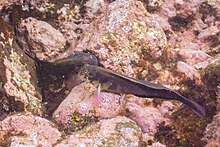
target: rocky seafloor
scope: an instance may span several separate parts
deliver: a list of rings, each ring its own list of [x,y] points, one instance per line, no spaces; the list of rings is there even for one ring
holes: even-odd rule
[[[62,146],[109,147],[122,146],[141,147],[150,146],[154,147],[177,146],[205,146],[209,147],[220,146],[220,0],[113,0],[75,0],[25,0],[14,0],[4,1],[0,0],[0,102],[0,146],[20,147],[33,146]],[[86,52],[96,56],[101,67],[135,78],[161,84],[174,90],[204,107],[206,111],[206,116],[201,118],[177,101],[142,98],[132,95],[118,94],[107,92],[100,92],[101,100],[97,106],[97,88],[89,82],[81,82],[70,72],[64,75],[53,74],[47,70],[52,70],[45,63],[52,63],[56,60],[64,58],[78,52]]]

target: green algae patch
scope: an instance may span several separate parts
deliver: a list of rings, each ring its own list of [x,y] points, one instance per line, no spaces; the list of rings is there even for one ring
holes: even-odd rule
[[[64,127],[64,131],[66,134],[70,134],[72,132],[78,131],[98,121],[98,119],[94,117],[85,116],[77,112],[74,112],[71,116],[71,118],[69,122]],[[92,112],[90,113],[94,113],[96,112]]]

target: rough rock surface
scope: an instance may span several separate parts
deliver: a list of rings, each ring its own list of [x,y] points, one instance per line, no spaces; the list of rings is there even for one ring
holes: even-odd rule
[[[90,116],[95,116],[101,118],[112,118],[117,116],[122,110],[122,108],[120,104],[120,96],[115,94],[103,92],[99,93],[101,98],[98,98],[97,91],[97,90],[92,84],[84,82],[78,86],[72,89],[72,90],[62,103],[59,106],[53,114],[53,116],[58,123],[66,124],[67,122],[71,120],[72,115],[77,112],[83,115]],[[102,100],[99,103],[98,99]]]
[[[137,71],[141,69],[137,65],[142,58],[144,58],[144,53],[147,54],[153,58],[158,58],[161,54],[162,51],[166,46],[167,41],[164,33],[154,19],[146,10],[143,5],[139,2],[134,0],[118,0],[109,4],[106,11],[90,24],[90,26],[85,31],[75,46],[75,50],[81,51],[86,50],[90,51],[96,55],[100,59],[100,63],[106,68],[109,68],[115,71],[123,73],[127,75],[134,76]]]
[[[220,113],[216,114],[212,122],[209,124],[208,125],[206,128],[205,134],[203,138],[203,140],[207,141],[208,145],[206,146],[210,146],[212,144],[210,143],[217,142],[218,142],[218,145],[220,145],[219,140],[220,142]]]
[[[157,127],[163,122],[169,123],[169,119],[165,117],[173,108],[173,104],[170,102],[166,102],[166,101],[160,106],[162,107],[157,108],[151,105],[152,103],[146,107],[147,106],[142,106],[137,104],[137,103],[132,102],[128,102],[126,105],[126,108],[130,118],[131,118],[141,127],[143,132],[146,133],[150,136],[154,136],[154,135],[157,131]]]
[[[6,0],[8,1],[1,0],[0,3],[0,11],[3,7],[7,7],[13,4],[14,3],[21,1],[19,0]]]
[[[218,84],[219,86],[220,80],[220,57],[218,54],[217,56],[211,59],[209,63],[206,67],[206,68],[203,69],[201,73],[202,73],[203,81],[212,89],[218,90],[217,89]]]
[[[186,18],[191,17],[198,11],[199,7],[199,6],[202,2],[203,1],[194,0],[188,1],[190,0],[177,0],[175,1],[175,5],[177,12],[177,16],[180,16],[182,18]]]
[[[210,88],[210,90],[215,91],[217,92],[215,94],[217,95],[216,99],[217,107],[216,105],[217,110],[217,114],[214,117],[212,121],[206,128],[205,134],[203,138],[207,143],[207,147],[215,146],[219,146],[220,144],[219,139],[220,141],[220,110],[220,90],[219,86],[220,80],[220,70],[219,72],[220,66],[220,58],[219,56],[215,56],[217,57],[213,58],[205,69],[203,69],[202,74],[204,81]]]
[[[29,17],[28,19],[22,20],[19,26],[18,31],[18,36],[17,38],[20,44],[24,50],[34,58],[38,58],[40,60],[49,61],[54,59],[58,54],[63,52],[65,49],[65,45],[66,41],[62,34],[57,30],[47,23],[43,21],[38,20],[34,18]]]
[[[119,146],[117,147],[128,146],[137,147],[140,145],[141,133],[141,129],[137,126],[135,122],[125,117],[124,117],[119,116],[111,119],[102,120],[96,124],[87,127],[80,131],[74,133],[69,136],[60,143],[56,145],[56,147],[73,146],[89,146],[93,147],[100,146]]]
[[[42,114],[41,105],[41,96],[37,81],[37,76],[36,71],[35,62],[22,51],[15,42],[14,35],[12,28],[1,19],[0,20],[1,25],[0,30],[0,84],[1,82],[0,94],[2,106],[2,110],[7,111],[27,111],[31,112],[35,114]]]
[[[26,146],[30,145],[35,146],[39,146],[46,147],[51,146],[56,143],[61,136],[61,133],[56,129],[54,124],[43,118],[31,115],[25,114],[27,115],[21,114],[17,114],[8,117],[1,122],[0,123],[0,129],[1,127],[0,134],[1,142],[2,144],[5,140],[5,143],[12,146]]]

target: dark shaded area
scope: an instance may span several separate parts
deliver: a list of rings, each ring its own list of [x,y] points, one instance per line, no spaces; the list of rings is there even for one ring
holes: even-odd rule
[[[216,94],[214,90],[210,91],[206,86],[200,86],[196,85],[193,81],[189,80],[184,83],[187,87],[187,90],[183,93],[181,92],[183,95],[191,99],[192,99],[198,103],[203,105],[206,110],[206,117],[201,119],[202,118],[197,117],[188,109],[183,108],[178,110],[177,112],[173,113],[172,118],[172,122],[170,126],[162,125],[159,126],[159,129],[155,136],[159,142],[163,143],[169,146],[190,146],[194,145],[199,146],[204,146],[206,143],[203,141],[201,139],[206,128],[206,125],[210,123],[216,111]]]
[[[193,19],[193,17],[191,16],[187,18],[182,18],[178,16],[174,16],[176,17],[169,18],[168,23],[169,21],[169,23],[172,27],[172,29],[177,30],[182,27],[186,27]]]
[[[220,14],[218,14],[217,10],[212,6],[209,4],[207,3],[209,2],[203,2],[202,4],[201,2],[199,9],[199,14],[200,12],[203,16],[202,17],[203,22],[204,21],[206,17],[212,15],[213,16],[218,20],[220,20]]]
[[[66,77],[62,75],[52,75],[47,72],[48,68],[49,67],[41,64],[39,64],[37,69],[38,73],[39,82],[42,93],[43,99],[43,104],[44,108],[43,111],[45,116],[47,117],[51,117],[53,112],[56,110],[59,105],[65,98],[68,94],[67,88],[65,82]]]
[[[166,126],[165,123],[162,123],[159,127],[158,131],[155,135],[154,137],[156,138],[156,141],[158,141],[167,145],[172,146],[182,146],[179,143],[176,133],[175,129],[171,126]]]

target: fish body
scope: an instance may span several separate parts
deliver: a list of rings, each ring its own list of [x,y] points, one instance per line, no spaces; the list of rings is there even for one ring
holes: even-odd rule
[[[99,67],[95,65],[90,65],[86,64],[88,65],[83,66],[79,72],[78,74],[81,78],[83,80],[87,80],[92,83],[96,85],[101,83],[101,90],[104,91],[120,94],[131,94],[135,95],[139,97],[148,98],[159,98],[169,100],[177,100],[183,103],[193,110],[195,113],[201,117],[205,117],[205,111],[203,107],[196,103],[188,99],[176,92],[166,87],[159,84],[155,84],[150,82],[145,81],[136,79],[117,73],[114,72],[110,70]]]
[[[98,61],[96,57],[95,56],[88,53],[80,52],[79,52],[62,59],[57,60],[51,63],[49,62],[43,62],[39,64],[43,67],[44,72],[47,73],[55,75],[61,74],[60,75],[70,74],[68,73],[76,74],[85,64],[98,65]]]
[[[49,68],[47,68],[56,74],[65,74],[72,73],[78,75],[82,81],[88,81],[98,87],[98,91],[105,91],[114,93],[119,94],[132,94],[144,98],[159,98],[169,100],[176,100],[181,102],[188,106],[191,110],[195,112],[198,116],[203,117],[205,116],[205,111],[203,107],[196,103],[186,98],[173,90],[161,85],[129,77],[98,66],[98,61],[96,57],[90,54],[86,53],[77,53],[66,58],[58,60],[51,64],[52,70]],[[98,93],[99,96],[101,95]]]

